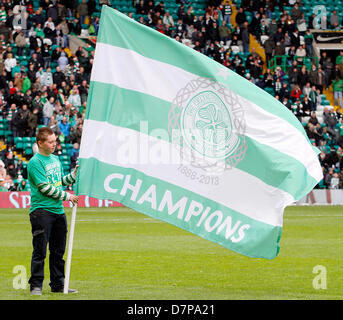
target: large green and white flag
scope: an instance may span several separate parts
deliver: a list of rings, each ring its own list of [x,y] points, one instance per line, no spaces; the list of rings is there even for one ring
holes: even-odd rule
[[[301,124],[290,111],[269,94],[225,67],[185,45],[137,22],[107,6],[103,6],[101,16],[80,151],[80,164],[77,193],[101,199],[111,199],[145,214],[172,224],[237,252],[251,257],[274,258],[279,253],[279,243],[282,229],[284,208],[309,193],[322,178],[322,172],[317,156],[317,150],[311,145]]]

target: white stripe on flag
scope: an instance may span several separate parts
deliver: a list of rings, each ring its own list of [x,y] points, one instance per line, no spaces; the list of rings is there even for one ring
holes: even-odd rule
[[[166,101],[172,102],[180,89],[185,87],[190,81],[198,78],[198,76],[172,65],[145,57],[132,50],[125,49],[102,43],[97,43],[95,60],[92,72],[91,80],[115,85],[122,88],[139,92],[153,96]],[[306,167],[309,174],[318,181],[322,178],[321,170],[318,169],[318,161],[313,155],[313,149],[306,139],[303,134],[283,119],[264,110],[256,104],[241,97],[245,110],[246,130],[245,135],[255,140],[260,143],[271,147],[281,152],[294,158],[300,162]]]
[[[148,161],[144,164],[138,162],[132,163],[123,163],[118,156],[125,142],[127,147],[132,142],[137,141],[136,149],[139,149],[141,145],[145,146],[145,150],[152,150],[153,147],[159,145],[161,150],[175,150],[174,145],[163,140],[126,128],[119,127],[103,122],[91,120],[85,120],[82,140],[89,142],[86,144],[81,144],[80,158],[95,158],[105,163],[128,168],[133,167],[138,170],[149,176],[166,181],[217,202],[254,219],[262,222],[277,226],[282,226],[282,219],[284,207],[294,202],[294,198],[289,194],[284,191],[269,185],[252,175],[237,169],[228,170],[219,176],[220,182],[219,186],[202,184],[195,180],[190,179],[180,173],[178,169],[180,163],[182,162],[180,158],[174,159],[173,164],[162,164],[156,165],[152,161]],[[174,152],[172,157],[177,157],[179,152]],[[198,174],[200,175],[202,171],[199,169]]]

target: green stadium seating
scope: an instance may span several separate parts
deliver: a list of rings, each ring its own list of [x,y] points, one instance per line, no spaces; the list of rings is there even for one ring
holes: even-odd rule
[[[23,149],[26,150],[27,148],[31,148],[32,150],[32,146],[31,142],[23,142]]]
[[[6,139],[8,142],[12,142],[13,140],[13,134],[11,130],[5,130],[5,131],[4,135]]]
[[[14,139],[13,139],[16,149],[23,149],[23,141],[21,137],[14,137]]]
[[[24,150],[26,155],[32,155],[33,153],[32,146],[28,146],[30,147],[26,147]]]
[[[3,123],[0,123],[0,136],[4,136],[5,131]]]

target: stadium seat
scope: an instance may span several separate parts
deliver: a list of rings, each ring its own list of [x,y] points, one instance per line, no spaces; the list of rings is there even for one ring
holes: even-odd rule
[[[6,130],[4,134],[6,139],[8,142],[12,142],[13,140],[13,132],[10,130]]]
[[[23,147],[22,148],[24,149],[31,148],[32,150],[32,146],[31,142],[23,142]]]
[[[324,181],[324,179],[322,179],[318,184],[319,188],[321,189],[325,189],[326,187]]]
[[[252,13],[248,11],[245,12],[246,17],[248,24],[249,22],[249,25],[252,20]]]
[[[275,95],[274,89],[270,87],[266,87],[265,90],[267,92],[273,96]]]
[[[24,149],[26,155],[32,155],[33,153],[33,151],[32,146],[29,146]]]
[[[23,149],[23,141],[21,137],[14,137],[14,139],[13,139],[16,149]]]
[[[70,159],[69,159],[68,155],[60,155],[59,158],[61,162],[65,162],[69,163]]]

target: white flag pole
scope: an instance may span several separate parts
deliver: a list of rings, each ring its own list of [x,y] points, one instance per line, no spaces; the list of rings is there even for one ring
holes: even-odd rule
[[[74,204],[72,211],[71,221],[70,228],[69,240],[68,245],[68,250],[66,268],[65,275],[64,290],[64,294],[68,294],[69,285],[70,273],[71,263],[72,253],[73,241],[75,225],[76,215],[77,208],[77,204]]]

